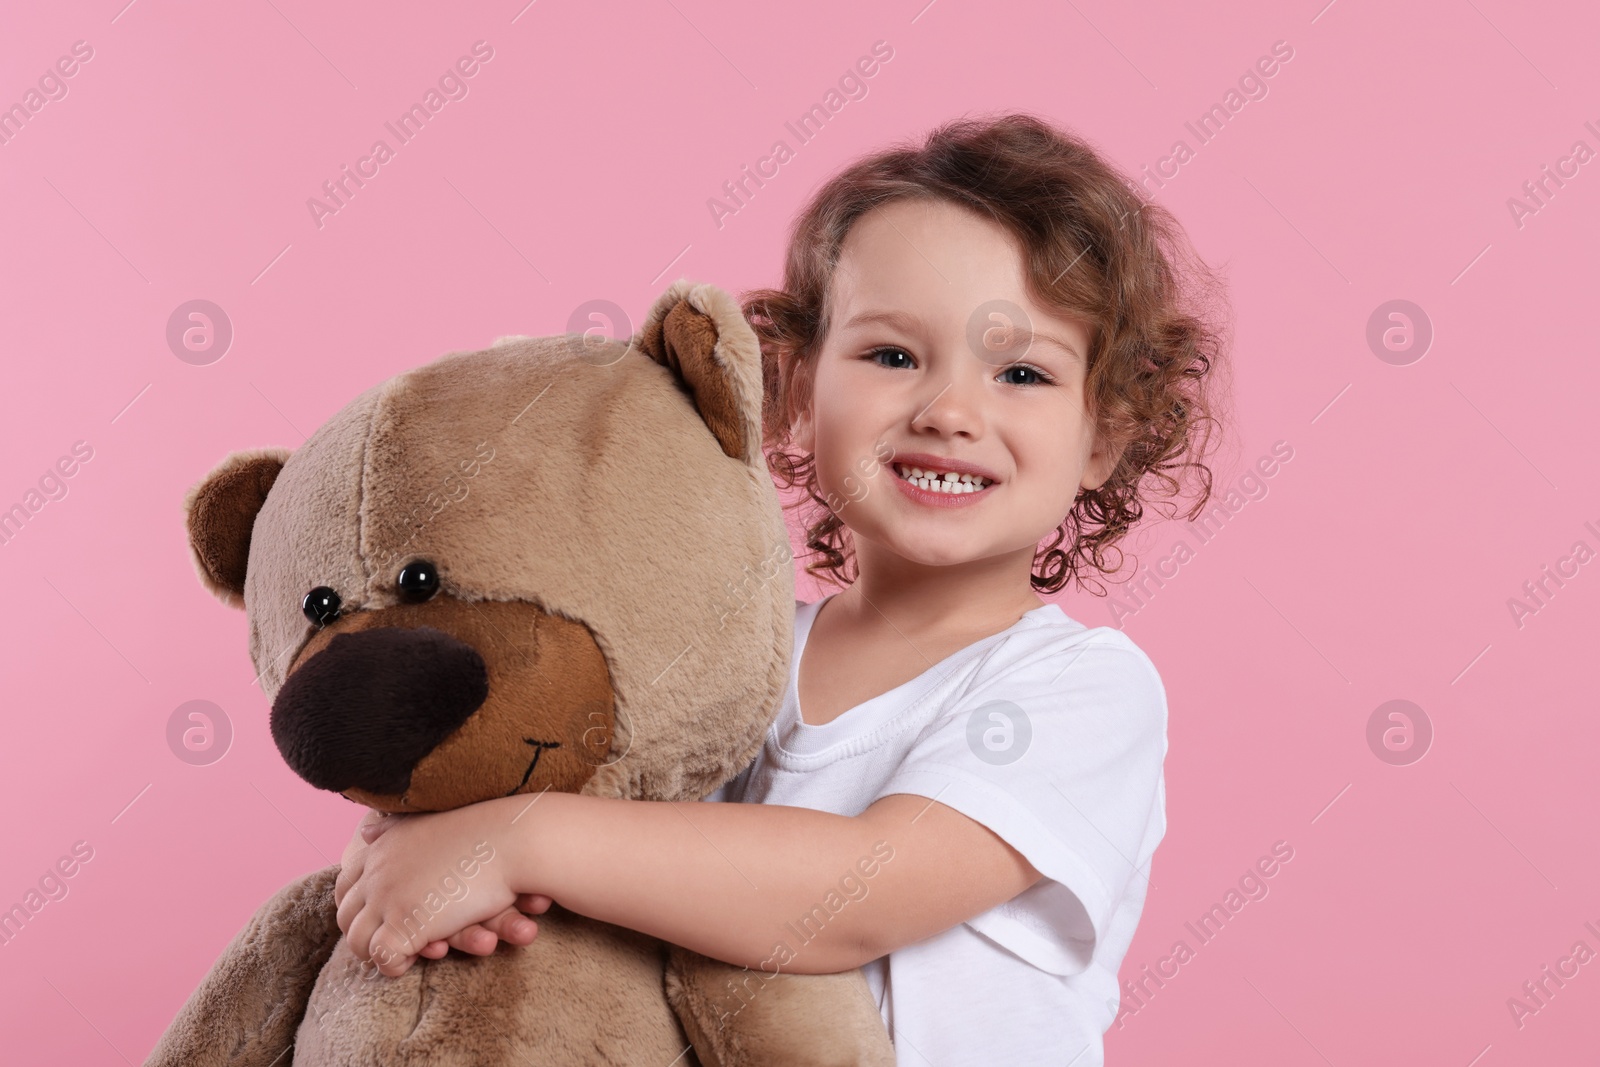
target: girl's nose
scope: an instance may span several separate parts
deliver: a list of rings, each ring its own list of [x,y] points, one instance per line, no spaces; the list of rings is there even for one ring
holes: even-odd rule
[[[935,433],[947,436],[956,434],[977,435],[982,427],[981,366],[962,368],[928,380],[924,398],[910,421],[914,431]],[[969,357],[969,361],[975,364],[980,362]]]

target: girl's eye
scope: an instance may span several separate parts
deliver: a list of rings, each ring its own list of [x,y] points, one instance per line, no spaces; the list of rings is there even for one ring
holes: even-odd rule
[[[1051,376],[1039,369],[1027,364],[1013,364],[1000,373],[1005,374],[1015,372],[1020,372],[1025,376],[1024,380],[1011,382],[1011,384],[1028,385],[1040,384],[1045,385],[1052,384],[1054,380]],[[1032,375],[1032,380],[1027,379],[1026,375]]]
[[[907,367],[915,362],[905,349],[893,345],[877,347],[869,351],[866,357],[884,366],[894,369]],[[1044,371],[1030,364],[1012,364],[999,372],[1003,375],[1017,373],[1024,375],[1021,380],[1014,379],[1007,383],[1028,386],[1054,384],[1055,379]],[[886,362],[885,357],[896,358],[896,362]],[[899,362],[897,357],[902,357],[907,362]]]
[[[907,365],[902,363],[890,364],[883,363],[879,357],[885,354],[897,354],[904,357],[909,361],[911,356],[903,349],[896,346],[881,346],[871,350],[867,357],[881,364],[879,365],[901,367]]]

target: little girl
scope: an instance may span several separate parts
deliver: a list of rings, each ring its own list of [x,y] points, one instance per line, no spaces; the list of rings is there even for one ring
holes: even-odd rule
[[[748,295],[744,306],[766,354],[768,458],[780,480],[822,507],[806,541],[819,558],[807,566],[842,588],[796,610],[790,686],[755,762],[707,799],[733,802],[679,805],[566,794],[504,798],[432,815],[367,818],[346,853],[337,918],[357,954],[398,975],[418,956],[492,952],[498,937],[526,945],[549,902],[742,966],[761,966],[780,930],[870,856],[877,871],[783,969],[822,974],[863,966],[902,1064],[1102,1064],[1101,1036],[1118,1013],[1117,972],[1143,908],[1152,856],[1165,831],[1166,697],[1157,669],[1120,629],[1084,626],[1041,597],[1099,570],[1153,495],[1175,496],[1185,472],[1198,484],[1197,515],[1211,491],[1207,452],[1224,341],[1203,316],[1215,283],[1165,209],[1146,202],[1084,142],[1027,114],[947,123],[919,146],[896,147],[861,160],[827,182],[794,225],[783,288]],[[429,878],[468,841],[489,834],[504,856],[491,884],[438,915],[427,946],[405,942],[385,921],[427,891]]]

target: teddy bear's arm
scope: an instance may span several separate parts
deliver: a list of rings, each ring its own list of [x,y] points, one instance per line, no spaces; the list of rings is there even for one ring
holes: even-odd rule
[[[767,974],[728,964],[676,946],[670,946],[666,981],[668,998],[704,1067],[895,1067],[895,1052],[861,970],[831,974]]]
[[[339,865],[333,865],[287,885],[266,902],[231,942],[173,1020],[144,1064],[150,1067],[287,1067],[293,1056],[287,1056],[305,1012],[314,984],[340,937],[333,892]]]

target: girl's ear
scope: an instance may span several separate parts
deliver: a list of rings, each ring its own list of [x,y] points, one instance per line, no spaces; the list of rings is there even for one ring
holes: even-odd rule
[[[795,420],[791,428],[791,441],[798,448],[808,453],[814,453],[814,428],[810,411],[809,403]]]
[[[1096,430],[1091,453],[1086,463],[1083,476],[1080,484],[1084,490],[1097,489],[1107,480],[1115,469],[1124,449],[1124,445],[1115,445],[1108,443],[1102,434]]]
[[[814,401],[815,367],[815,356],[809,365],[796,365],[793,353],[785,348],[780,357],[793,394],[788,403],[799,408],[789,427],[790,444],[808,453],[815,453],[814,425],[811,414]]]

